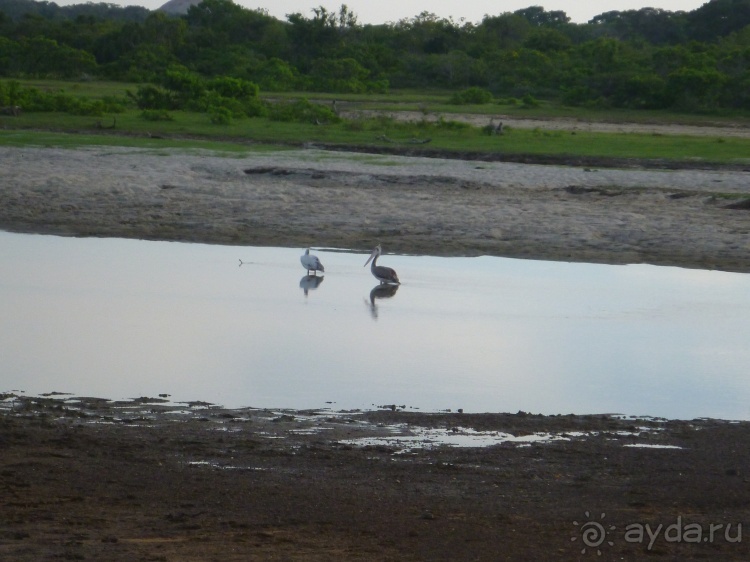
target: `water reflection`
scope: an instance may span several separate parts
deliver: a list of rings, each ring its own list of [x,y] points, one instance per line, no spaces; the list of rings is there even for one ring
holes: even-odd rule
[[[308,295],[309,291],[317,289],[322,283],[324,279],[324,276],[310,275],[305,275],[300,279],[299,286],[303,291],[306,298]]]
[[[0,232],[0,392],[24,388],[29,394],[56,391],[121,399],[169,393],[175,401],[201,400],[228,406],[355,409],[397,403],[424,410],[519,411],[550,414],[619,412],[687,419],[700,416],[750,420],[750,346],[750,275],[638,265],[614,266],[492,258],[444,258],[388,254],[388,264],[408,274],[408,285],[395,300],[399,286],[375,286],[359,255],[346,251],[316,250],[327,269],[326,288],[306,297],[324,278],[300,279],[300,249],[216,246],[129,240],[20,235]]]
[[[370,301],[369,306],[372,318],[376,320],[378,319],[378,307],[376,303],[376,299],[386,299],[394,297],[400,286],[399,285],[386,284],[382,283],[375,286],[371,291],[369,297]]]

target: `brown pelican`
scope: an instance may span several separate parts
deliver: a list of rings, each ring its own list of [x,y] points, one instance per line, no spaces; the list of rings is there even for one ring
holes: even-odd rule
[[[381,247],[379,244],[372,252],[370,256],[364,265],[366,266],[372,259],[371,270],[374,277],[384,284],[386,283],[391,284],[401,284],[396,273],[393,269],[383,266],[378,266],[376,263],[378,258],[382,252]]]
[[[303,254],[300,258],[302,265],[307,271],[309,276],[311,270],[315,276],[317,271],[324,272],[324,267],[316,255],[310,255],[310,249],[306,248],[304,256]]]

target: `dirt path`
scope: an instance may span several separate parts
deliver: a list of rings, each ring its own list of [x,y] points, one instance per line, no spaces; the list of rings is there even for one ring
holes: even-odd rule
[[[719,124],[693,125],[654,123],[608,122],[561,118],[553,119],[541,119],[510,117],[499,112],[493,115],[424,113],[413,111],[395,111],[391,112],[360,110],[352,110],[339,113],[344,117],[351,118],[385,115],[401,121],[419,121],[423,120],[434,121],[440,118],[468,123],[474,126],[483,127],[493,119],[495,124],[502,122],[505,127],[521,129],[535,129],[617,133],[641,133],[661,135],[683,135],[750,138],[750,127],[740,124]]]

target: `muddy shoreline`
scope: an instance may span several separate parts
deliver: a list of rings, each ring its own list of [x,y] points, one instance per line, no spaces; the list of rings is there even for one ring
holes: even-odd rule
[[[61,396],[7,399],[0,404],[0,507],[0,557],[13,561],[64,560],[535,560],[638,559],[650,556],[684,560],[746,560],[750,553],[744,532],[748,524],[748,476],[750,424],[707,420],[675,421],[614,416],[539,416],[527,413],[503,414],[417,413],[388,408],[370,412],[293,411],[256,409],[228,410],[209,404],[168,405],[156,397],[124,402]],[[487,446],[442,446],[434,431],[450,436],[483,434],[509,436]],[[585,534],[595,522],[601,525],[607,536]],[[661,531],[654,537],[634,534],[647,526]],[[412,438],[427,429],[433,431],[430,438]],[[366,439],[390,437],[386,445]]]
[[[749,213],[750,209],[750,172],[733,169],[662,169],[564,166],[336,152],[313,148],[229,157],[212,153],[108,148],[69,149],[0,148],[0,157],[6,164],[0,170],[0,229],[74,236],[121,237],[241,245],[339,248],[365,250],[381,243],[386,252],[440,255],[486,255],[549,260],[622,264],[639,263],[744,272],[750,271]]]

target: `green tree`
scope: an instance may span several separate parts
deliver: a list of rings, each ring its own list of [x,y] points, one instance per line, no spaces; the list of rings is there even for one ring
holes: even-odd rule
[[[360,65],[356,60],[349,58],[343,59],[317,59],[313,64],[309,76],[309,89],[318,91],[348,93],[363,93],[368,91],[367,82],[369,71]]]
[[[22,71],[21,62],[21,46],[16,42],[7,38],[0,36],[0,76],[16,76]]]
[[[288,21],[290,26],[288,32],[291,50],[291,62],[297,66],[303,72],[308,72],[313,61],[326,58],[340,58],[358,27],[356,15],[348,9],[347,5],[342,5],[338,13],[329,11],[322,6],[313,9],[313,18],[305,18],[301,13],[294,13],[287,16]]]
[[[53,40],[40,37],[36,37],[29,40],[23,40],[20,44],[19,54],[21,67],[26,74],[39,77],[54,77],[65,78],[80,77],[81,75],[94,72],[96,68],[96,60],[90,53],[59,44]]]
[[[556,81],[555,77],[558,71],[551,58],[545,54],[531,49],[520,48],[516,50],[500,52],[488,63],[490,88],[493,92],[520,97],[529,93],[537,95]]]
[[[687,19],[684,12],[673,12],[665,10],[652,8],[643,8],[638,10],[618,11],[609,11],[594,17],[591,21],[597,29],[598,34],[625,41],[632,40],[644,40],[654,45],[676,44],[684,41],[687,35]]]
[[[531,24],[538,27],[544,27],[553,28],[569,23],[570,19],[564,11],[546,11],[543,7],[537,6],[532,6],[527,8],[515,11],[514,14],[524,18]]]
[[[559,51],[567,51],[573,48],[573,44],[569,37],[563,33],[555,29],[545,28],[540,28],[529,33],[529,34],[523,43],[523,47],[545,53],[549,53]]]
[[[694,11],[687,15],[687,26],[688,38],[696,41],[709,42],[743,29],[750,24],[750,0],[710,0]]]
[[[298,85],[299,81],[299,74],[296,69],[283,60],[274,57],[261,62],[249,71],[249,75],[250,79],[257,83],[262,90],[273,91],[290,91]]]
[[[517,14],[506,13],[499,16],[486,16],[478,26],[474,35],[477,47],[475,51],[477,56],[482,56],[494,52],[516,49],[526,40],[532,30],[532,26],[527,19]]]
[[[671,94],[673,106],[684,110],[713,109],[719,107],[727,80],[727,76],[715,70],[699,70],[691,68],[681,68],[670,74],[667,79],[667,89]]]

